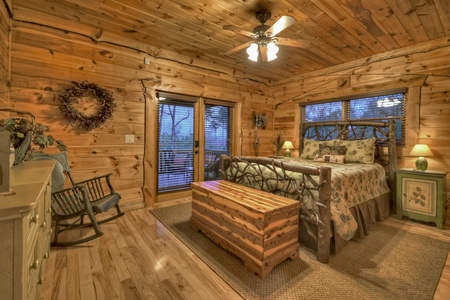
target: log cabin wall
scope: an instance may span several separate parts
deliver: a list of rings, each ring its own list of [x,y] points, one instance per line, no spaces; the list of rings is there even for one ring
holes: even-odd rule
[[[9,100],[8,85],[10,74],[10,50],[11,28],[11,10],[12,6],[10,1],[2,1],[0,4],[0,108],[9,108]],[[6,117],[8,114],[4,112],[0,112],[0,117]]]
[[[272,143],[277,132],[292,140],[297,148],[299,117],[298,102],[319,100],[401,87],[409,87],[408,97],[407,146],[400,149],[399,166],[413,166],[414,158],[405,156],[416,142],[427,142],[436,155],[430,161],[430,168],[448,169],[448,131],[445,116],[448,112],[448,41],[443,39],[374,56],[367,60],[357,60],[334,67],[287,79],[274,85],[264,80],[236,72],[233,68],[221,67],[208,60],[202,60],[198,53],[187,56],[154,47],[142,37],[138,40],[134,32],[117,32],[114,22],[135,22],[139,27],[139,17],[122,19],[127,12],[105,15],[104,19],[90,22],[89,10],[83,9],[84,1],[72,1],[72,10],[56,1],[18,0],[4,0],[2,9],[14,4],[10,14],[12,18],[11,67],[11,81],[5,83],[10,92],[0,98],[11,100],[11,107],[33,112],[39,122],[49,125],[51,134],[56,138],[64,140],[69,147],[71,164],[75,177],[80,180],[99,173],[114,172],[114,186],[124,195],[123,204],[131,208],[145,205],[152,205],[156,198],[154,191],[155,180],[153,167],[156,161],[155,143],[156,131],[156,107],[155,90],[160,90],[232,101],[242,104],[238,114],[239,130],[235,137],[239,142],[238,154],[254,155],[255,134],[259,136],[259,156],[276,154]],[[113,117],[102,126],[88,132],[74,129],[60,113],[58,96],[63,89],[70,86],[72,80],[88,80],[112,91],[118,105]],[[252,118],[254,112],[267,115],[269,119],[268,128],[255,131]],[[124,137],[127,133],[135,135],[135,144],[125,144]],[[1,12],[2,21],[11,19],[7,9]],[[150,65],[144,64],[144,57],[150,58]],[[88,21],[82,25],[80,19]]]
[[[428,169],[450,171],[450,96],[449,92],[450,82],[450,42],[448,38],[441,39],[374,56],[369,59],[350,62],[339,66],[307,74],[280,82],[273,87],[275,99],[274,122],[275,131],[285,135],[295,142],[294,146],[298,149],[299,103],[330,99],[390,90],[398,88],[408,88],[406,110],[406,146],[398,146],[398,167],[415,168],[415,158],[408,155],[416,143],[424,143],[428,145],[435,156],[428,158],[429,164]],[[446,181],[447,192],[450,192],[450,173]],[[450,209],[446,217],[450,219]]]
[[[253,155],[254,132],[252,118],[253,111],[272,116],[273,99],[270,95],[268,83],[258,78],[245,79],[245,74],[237,74],[230,68],[219,67],[212,63],[197,60],[195,56],[189,57],[155,48],[148,44],[137,41],[130,32],[128,40],[112,31],[102,32],[97,23],[90,26],[80,25],[76,18],[84,17],[82,8],[66,11],[55,2],[48,8],[46,2],[14,0],[12,28],[11,71],[10,91],[11,107],[32,112],[36,118],[36,122],[49,125],[51,136],[64,141],[69,149],[69,158],[74,178],[82,180],[96,175],[113,172],[113,185],[124,198],[121,203],[125,210],[154,204],[157,198],[154,191],[156,182],[153,168],[156,164],[156,121],[157,104],[154,91],[160,90],[241,103],[240,127],[238,140],[242,141],[242,154]],[[59,96],[63,89],[71,86],[71,81],[87,80],[111,91],[118,106],[112,118],[98,128],[88,131],[74,128],[59,110]],[[270,141],[273,135],[272,124],[270,120],[268,128],[258,131],[261,139],[260,156],[274,153]],[[135,136],[135,144],[125,144],[125,137],[128,133]],[[120,19],[105,17],[105,22],[120,22]],[[150,58],[150,64],[144,64],[144,57]]]

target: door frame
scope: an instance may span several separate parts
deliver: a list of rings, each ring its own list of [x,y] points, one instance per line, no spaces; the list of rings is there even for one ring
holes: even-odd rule
[[[144,153],[143,165],[144,173],[142,192],[143,196],[144,207],[152,207],[159,206],[162,202],[166,202],[170,200],[183,201],[190,201],[192,193],[191,190],[182,191],[158,195],[157,190],[158,160],[158,148],[150,145],[157,145],[158,139],[158,106],[159,104],[156,87],[152,88],[147,88],[144,93],[146,102],[145,109],[145,130]],[[232,151],[233,155],[242,155],[242,142],[243,138],[242,129],[242,103],[235,102],[233,113]],[[199,125],[194,129],[194,139],[199,138],[201,133],[203,135],[204,119],[200,116],[204,116],[204,99],[200,96],[193,96],[198,98],[195,109],[195,114],[194,118],[198,118]],[[204,160],[204,150],[201,150],[198,155],[194,155],[193,163],[199,168],[197,174],[204,174],[204,167],[200,162]],[[204,141],[200,141],[199,148],[204,149]],[[196,179],[194,176],[194,181],[198,180],[198,175]]]
[[[203,180],[204,169],[204,165],[200,162],[204,162],[204,144],[205,142],[203,137],[204,131],[204,119],[203,117],[205,112],[204,99],[200,96],[195,106],[194,132],[194,142],[196,139],[199,143],[197,149],[194,148],[194,156],[193,154],[194,160],[193,162],[194,166],[194,171],[193,180],[194,182]],[[197,156],[195,153],[196,149],[198,151]]]

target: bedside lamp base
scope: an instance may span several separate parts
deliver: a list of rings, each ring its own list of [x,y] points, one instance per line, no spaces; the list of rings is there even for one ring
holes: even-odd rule
[[[291,157],[291,151],[288,149],[286,149],[285,153],[285,157]]]
[[[422,171],[426,171],[428,166],[428,164],[427,160],[423,157],[422,156],[418,158],[417,157],[416,164],[416,169]]]

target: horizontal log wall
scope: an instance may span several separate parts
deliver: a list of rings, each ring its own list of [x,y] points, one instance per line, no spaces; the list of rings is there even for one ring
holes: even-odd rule
[[[128,39],[105,30],[101,34],[96,26],[81,26],[71,14],[54,2],[51,8],[40,6],[36,1],[16,1],[13,12],[11,84],[10,90],[11,108],[33,112],[36,117],[36,122],[48,125],[52,136],[65,142],[69,149],[69,157],[74,177],[78,180],[86,179],[94,175],[113,172],[113,184],[123,197],[122,204],[126,210],[152,204],[156,201],[154,168],[156,164],[155,139],[156,125],[154,116],[156,111],[155,89],[242,103],[242,115],[237,117],[243,120],[239,138],[243,141],[243,154],[253,155],[253,133],[252,115],[254,111],[272,116],[273,97],[270,96],[268,83],[258,78],[246,79],[245,74],[235,74],[232,69],[223,68],[211,63],[154,48],[150,45],[136,41],[131,33]],[[88,132],[74,128],[60,112],[58,97],[63,89],[71,86],[71,81],[87,80],[111,91],[118,105],[113,117],[101,126]],[[261,146],[260,155],[274,154],[274,150],[270,146],[270,139],[273,135],[273,124],[271,120],[269,126],[260,136],[267,141]],[[125,134],[135,134],[135,144],[125,144]],[[50,13],[59,9],[62,13],[58,17]],[[144,64],[144,57],[150,57],[150,65]]]
[[[294,147],[299,148],[298,141],[299,103],[330,99],[390,90],[400,88],[408,88],[406,110],[406,145],[398,148],[398,167],[414,168],[416,158],[408,156],[412,148],[417,143],[426,143],[435,155],[429,158],[429,169],[445,171],[450,171],[450,97],[449,93],[450,81],[450,40],[446,38],[374,56],[366,60],[355,61],[316,72],[310,73],[278,83],[274,88],[276,103],[274,113],[274,123],[275,131],[283,134],[297,142]],[[450,173],[446,181],[447,191],[450,191]],[[446,215],[450,218],[450,209]]]

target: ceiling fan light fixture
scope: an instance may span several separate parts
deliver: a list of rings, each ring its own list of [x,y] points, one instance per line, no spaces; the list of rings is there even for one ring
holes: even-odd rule
[[[271,12],[266,9],[256,11],[256,18],[261,24],[255,27],[252,32],[246,31],[232,25],[224,25],[223,28],[245,36],[250,37],[254,40],[235,47],[232,49],[224,52],[225,56],[247,48],[248,59],[256,62],[259,61],[265,62],[277,59],[278,45],[291,46],[291,47],[306,48],[310,46],[310,41],[306,40],[298,40],[280,37],[275,37],[282,31],[296,23],[295,17],[289,16],[282,16],[271,26],[265,24],[271,17]]]
[[[271,61],[277,58],[277,54],[279,50],[279,48],[272,40],[267,46],[267,55],[268,61]]]
[[[258,49],[258,45],[256,43],[252,43],[247,49],[246,51],[248,55],[248,59],[257,62],[258,60],[258,56],[259,54]]]

